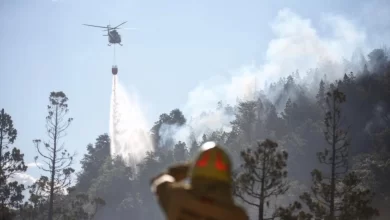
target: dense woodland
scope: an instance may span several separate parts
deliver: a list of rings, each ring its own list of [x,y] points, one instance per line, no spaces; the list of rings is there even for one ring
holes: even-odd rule
[[[28,169],[23,160],[23,152],[13,146],[18,133],[12,122],[12,112],[1,111],[0,141],[1,219],[84,219],[109,220],[124,219],[155,220],[164,218],[150,190],[149,184],[150,178],[162,171],[164,167],[193,158],[201,144],[209,140],[217,141],[228,151],[234,164],[233,181],[233,193],[238,204],[245,207],[251,219],[282,219],[286,220],[311,219],[349,220],[362,219],[390,219],[390,60],[385,49],[376,49],[362,59],[353,73],[349,71],[337,81],[328,81],[324,73],[318,72],[320,78],[314,94],[308,86],[301,83],[299,74],[295,73],[270,85],[267,93],[258,90],[254,99],[240,100],[233,106],[216,103],[216,111],[232,117],[231,131],[222,130],[208,131],[197,140],[195,133],[188,142],[177,141],[172,137],[162,141],[160,130],[163,125],[187,126],[187,120],[178,108],[161,115],[150,131],[155,148],[137,167],[137,173],[120,158],[110,158],[110,137],[105,133],[96,138],[95,143],[87,145],[87,151],[81,162],[83,169],[76,173],[72,166],[73,156],[63,144],[64,133],[73,120],[67,115],[68,99],[64,92],[51,92],[49,100],[47,122],[47,141],[33,140],[37,150],[37,161],[42,162],[42,176],[33,186],[25,186],[10,179],[16,172],[24,172]],[[27,189],[30,198],[25,198],[22,194]],[[267,94],[273,94],[272,100]]]

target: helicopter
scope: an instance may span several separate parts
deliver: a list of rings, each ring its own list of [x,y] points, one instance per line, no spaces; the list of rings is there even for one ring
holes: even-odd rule
[[[108,40],[109,42],[108,46],[111,46],[111,44],[118,44],[122,46],[124,46],[121,43],[121,37],[119,33],[118,34],[117,29],[122,29],[118,27],[126,23],[128,21],[126,21],[120,24],[115,27],[111,27],[110,25],[105,26],[107,27],[102,26],[92,25],[87,24],[83,24],[83,25],[88,26],[101,28],[105,28],[107,31],[107,35],[102,35],[104,36],[108,36]]]

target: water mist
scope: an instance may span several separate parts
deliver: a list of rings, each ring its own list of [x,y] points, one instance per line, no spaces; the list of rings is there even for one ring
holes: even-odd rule
[[[119,83],[117,75],[113,75],[110,113],[110,122],[111,154],[112,157],[121,156],[128,165],[136,169],[136,164],[140,162],[145,156],[147,151],[153,151],[153,146],[148,132],[148,126],[136,96],[134,92],[129,94],[127,94],[123,86]]]

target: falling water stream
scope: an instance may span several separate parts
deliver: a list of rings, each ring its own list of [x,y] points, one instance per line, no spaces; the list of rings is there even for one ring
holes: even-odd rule
[[[110,123],[111,153],[112,157],[121,156],[128,165],[136,169],[136,164],[140,162],[145,156],[147,151],[153,151],[152,143],[148,131],[148,125],[138,100],[135,92],[127,93],[124,87],[119,82],[117,75],[113,75],[110,114]]]

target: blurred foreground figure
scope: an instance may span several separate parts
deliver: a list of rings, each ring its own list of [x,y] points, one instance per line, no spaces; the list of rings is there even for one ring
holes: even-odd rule
[[[193,164],[180,164],[170,167],[167,172],[163,173],[152,179],[151,184],[152,191],[156,196],[160,206],[163,210],[168,220],[188,220],[192,219],[225,220],[247,220],[249,219],[244,209],[234,204],[232,193],[231,164],[229,157],[223,149],[214,142],[207,142],[201,146],[200,152]],[[190,178],[190,185],[180,182],[188,177],[188,173]]]

